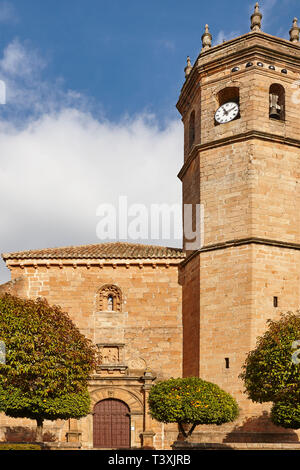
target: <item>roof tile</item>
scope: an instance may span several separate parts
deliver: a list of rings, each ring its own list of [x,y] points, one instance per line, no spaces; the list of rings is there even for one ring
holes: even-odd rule
[[[128,243],[126,242],[114,242],[112,243],[107,243],[76,246],[63,247],[34,250],[6,253],[2,254],[3,260],[16,259],[125,259],[165,258],[185,258],[185,253],[182,249],[160,246]]]

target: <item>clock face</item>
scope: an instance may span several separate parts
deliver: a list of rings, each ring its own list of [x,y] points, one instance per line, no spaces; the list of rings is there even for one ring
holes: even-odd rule
[[[219,123],[221,124],[229,122],[236,118],[239,112],[239,107],[237,103],[233,102],[228,102],[223,105],[216,111],[215,116],[215,120]]]

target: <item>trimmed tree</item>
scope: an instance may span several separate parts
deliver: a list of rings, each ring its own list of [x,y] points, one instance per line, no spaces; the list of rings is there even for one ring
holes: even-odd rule
[[[277,425],[285,428],[294,429],[300,429],[300,397],[282,397],[281,400],[274,403],[271,410],[271,419],[273,423]]]
[[[271,419],[274,424],[284,427],[296,429],[300,428],[300,408],[299,404],[300,394],[300,364],[295,363],[292,359],[292,355],[298,355],[293,343],[300,340],[300,310],[295,313],[290,312],[281,314],[280,319],[276,321],[268,320],[268,328],[264,335],[258,338],[256,348],[248,353],[246,360],[243,366],[243,371],[240,377],[244,380],[247,395],[252,401],[261,403],[266,402],[273,402],[273,406],[271,412]]]
[[[95,350],[92,344],[79,330],[73,323],[66,313],[58,306],[50,306],[46,300],[41,299],[33,300],[20,298],[6,294],[0,298],[0,340],[5,341],[6,351],[6,359],[5,364],[0,364],[0,410],[10,417],[35,419],[37,423],[37,440],[42,442],[43,424],[44,419],[53,420],[59,419],[80,418],[89,413],[90,407],[90,399],[87,388],[88,379],[95,366]]]
[[[174,378],[156,383],[151,389],[149,395],[149,407],[151,416],[160,422],[167,423],[177,423],[182,434],[186,440],[192,434],[197,425],[208,424],[215,424],[219,425],[233,421],[238,417],[238,406],[236,400],[229,394],[220,388],[218,385],[208,382],[196,377],[189,377],[187,378]],[[187,432],[186,425],[191,425]]]

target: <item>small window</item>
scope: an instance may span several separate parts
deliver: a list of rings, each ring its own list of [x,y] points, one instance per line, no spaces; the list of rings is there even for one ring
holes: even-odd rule
[[[275,296],[273,298],[273,305],[276,309],[278,306],[278,298],[279,297]]]
[[[191,148],[194,143],[195,139],[195,111],[192,111],[191,116],[190,114],[189,125],[189,148]]]
[[[117,286],[113,285],[105,285],[98,291],[97,300],[97,310],[102,311],[121,312],[122,302],[121,290]]]
[[[273,84],[270,86],[269,95],[269,115],[270,119],[272,119],[284,121],[285,119],[285,90],[283,86],[279,84]]]

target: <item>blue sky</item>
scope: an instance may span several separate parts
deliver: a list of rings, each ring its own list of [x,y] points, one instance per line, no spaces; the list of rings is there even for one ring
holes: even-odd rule
[[[194,62],[201,49],[201,38],[205,23],[209,24],[214,44],[248,32],[255,1],[243,0],[216,0],[209,2],[194,0],[6,0],[0,0],[0,77],[7,85],[7,103],[0,106],[0,252],[98,242],[96,231],[98,205],[105,203],[117,204],[119,195],[126,195],[130,203],[156,203],[181,204],[181,187],[177,175],[183,160],[183,139],[182,124],[175,105],[184,81],[184,70],[187,54]],[[260,5],[264,15],[263,30],[271,34],[287,38],[294,16],[300,16],[299,0],[261,0]],[[0,282],[9,279],[9,273],[0,261]],[[163,244],[178,245],[178,241],[168,240]]]
[[[64,89],[72,89],[91,99],[98,110],[111,120],[118,120],[122,115],[146,112],[155,113],[158,119],[179,118],[174,106],[183,82],[183,70],[188,53],[194,61],[200,50],[204,24],[208,22],[215,43],[222,37],[229,38],[249,31],[249,18],[255,2],[247,0],[216,0],[209,2],[194,0],[62,0],[13,0],[0,2],[8,12],[1,24],[0,47],[2,51],[14,38],[31,48],[46,61],[42,77],[55,83],[58,78],[62,79]],[[264,30],[275,35],[287,35],[293,17],[300,13],[300,6],[298,0],[262,0],[260,4],[264,14]]]

